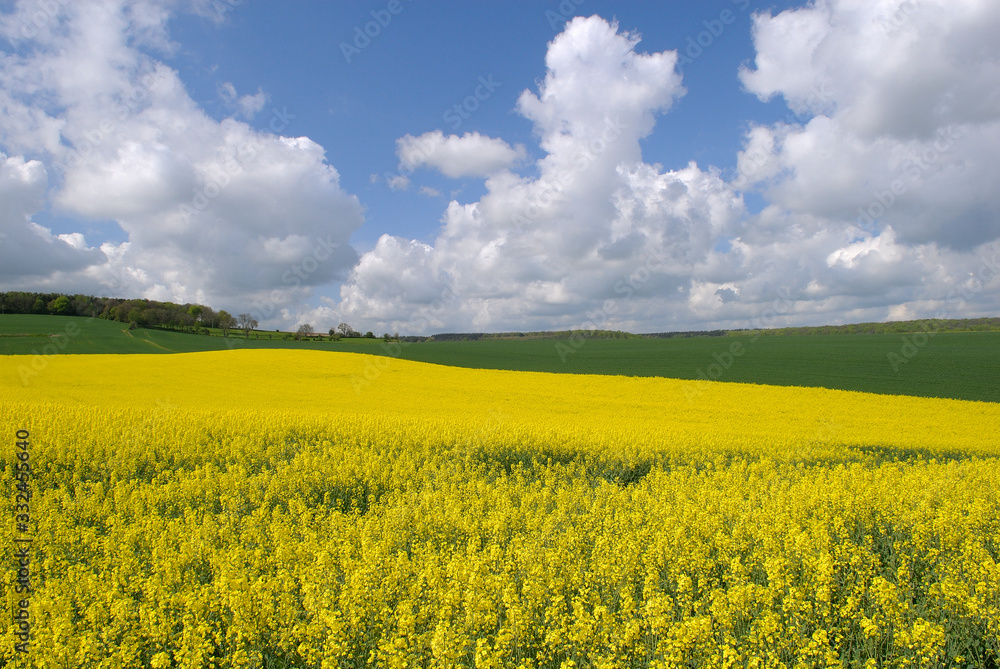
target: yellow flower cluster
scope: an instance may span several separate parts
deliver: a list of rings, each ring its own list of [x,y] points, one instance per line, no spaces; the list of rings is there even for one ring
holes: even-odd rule
[[[792,388],[709,383],[692,403],[681,381],[458,369],[348,354],[284,351],[236,351],[168,356],[62,356],[25,387],[16,375],[17,357],[0,358],[0,435],[10,435],[1,475],[12,481],[15,430],[31,431],[34,498],[32,636],[27,664],[34,667],[699,667],[881,667],[996,666],[1000,654],[1000,405]],[[15,661],[14,628],[7,614],[0,623],[0,664]],[[12,545],[13,520],[0,522],[0,543]],[[4,592],[11,592],[17,573],[3,570]]]

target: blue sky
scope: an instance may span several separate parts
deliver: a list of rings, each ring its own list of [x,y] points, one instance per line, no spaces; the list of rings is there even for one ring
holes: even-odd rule
[[[1000,137],[999,51],[989,31],[1000,26],[1000,10],[981,2],[818,0],[814,2],[528,2],[480,3],[399,1],[286,3],[226,0],[0,0],[0,195],[8,203],[0,217],[0,289],[59,290],[201,302],[236,312],[251,310],[268,328],[310,323],[322,331],[344,319],[363,329],[413,333],[612,327],[638,331],[995,315],[1000,201],[992,151]]]
[[[222,24],[187,15],[174,21],[170,35],[184,46],[170,64],[176,67],[195,100],[220,121],[232,112],[217,97],[219,82],[232,82],[239,92],[267,91],[270,109],[287,109],[294,117],[286,132],[307,135],[325,147],[330,164],[352,168],[340,170],[346,190],[365,196],[366,224],[352,239],[359,247],[371,247],[383,232],[432,241],[445,202],[418,195],[419,184],[467,199],[483,194],[481,180],[451,180],[427,173],[417,176],[415,188],[396,193],[385,188],[384,173],[397,173],[396,138],[440,129],[461,134],[474,131],[528,146],[538,156],[530,122],[513,112],[519,95],[544,76],[546,46],[566,24],[558,3],[530,1],[495,3],[442,2],[426,3],[401,0],[401,11],[361,50],[354,54],[355,30],[377,19],[370,12],[386,12],[387,2],[302,3],[297,5],[246,2],[233,9]],[[733,170],[746,122],[781,119],[788,111],[781,103],[766,104],[742,90],[736,70],[755,55],[750,37],[751,3],[743,1],[622,3],[588,0],[572,6],[572,16],[597,14],[618,21],[621,28],[641,34],[640,50],[650,52],[674,49],[697,56],[684,66],[686,94],[645,143],[645,158],[669,168],[683,168],[690,160]],[[482,102],[474,97],[482,77],[496,86]],[[265,131],[271,119],[266,110],[253,124]],[[756,10],[788,7],[786,3],[753,5]],[[372,173],[384,177],[378,185],[369,183]],[[701,32],[705,49],[695,42]]]

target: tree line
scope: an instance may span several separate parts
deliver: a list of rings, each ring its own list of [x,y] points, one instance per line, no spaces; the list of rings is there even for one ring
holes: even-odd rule
[[[730,336],[753,333],[770,336],[801,335],[853,335],[876,334],[906,334],[922,332],[988,332],[1000,330],[1000,318],[992,317],[981,317],[979,318],[949,319],[924,319],[903,321],[871,322],[853,324],[774,328],[763,330],[737,330],[729,331]]]
[[[190,303],[180,304],[137,298],[114,298],[75,294],[12,291],[0,293],[0,314],[30,314],[92,317],[125,323],[131,327],[160,328],[207,333],[209,329],[218,329],[227,337],[231,330],[239,329],[247,336],[260,325],[251,313],[241,313],[234,316],[223,310],[217,311],[206,305]],[[336,327],[329,330],[330,339],[349,338],[374,338],[372,331],[362,334],[343,321]],[[316,335],[311,325],[301,325],[294,336],[297,340]],[[390,339],[389,334],[384,334],[383,339]]]
[[[205,305],[188,303],[180,304],[137,298],[133,299],[100,297],[79,294],[45,293],[13,291],[0,293],[0,313],[78,316],[98,318],[125,323],[138,327],[161,327],[195,331],[201,328],[220,328],[225,333],[236,327],[248,330],[256,327],[257,323],[249,314],[240,314],[239,320],[224,310],[215,310]]]

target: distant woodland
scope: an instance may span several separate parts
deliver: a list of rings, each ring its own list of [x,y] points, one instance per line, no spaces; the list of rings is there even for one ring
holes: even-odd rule
[[[236,326],[235,318],[223,310],[216,311],[206,305],[192,304],[179,304],[142,299],[130,299],[89,296],[80,294],[70,295],[60,293],[4,292],[0,294],[0,313],[78,316],[93,317],[126,323],[139,327],[164,327],[176,329],[225,328]]]
[[[142,299],[99,297],[77,294],[22,292],[0,292],[0,313],[78,316],[93,317],[126,323],[134,327],[155,327],[194,331],[206,328],[218,328],[224,331],[237,327],[251,329],[258,325],[248,314],[240,314],[240,320],[223,310],[215,310],[205,305],[187,303],[179,304]],[[926,331],[1000,331],[1000,318],[986,317],[967,319],[932,319],[819,326],[774,328],[765,330],[749,330],[745,329],[634,334],[622,331],[584,330],[583,334],[596,338],[675,337],[743,335],[757,333],[768,336],[829,334],[834,335],[893,334]],[[558,339],[572,335],[575,331],[552,332],[462,333],[437,334],[430,337],[406,337],[407,340],[470,341],[489,339]],[[344,336],[363,336],[345,323],[338,326]]]

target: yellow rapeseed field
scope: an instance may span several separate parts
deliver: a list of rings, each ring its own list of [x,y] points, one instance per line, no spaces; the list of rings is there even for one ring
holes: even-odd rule
[[[9,513],[0,523],[5,559],[1,662],[36,667],[878,667],[996,667],[1000,654],[1000,404],[735,384],[707,384],[692,401],[683,381],[461,369],[344,353],[264,350],[145,356],[57,356],[33,376],[23,374],[24,357],[0,357],[0,431]],[[30,433],[30,528],[17,523],[18,429]],[[30,546],[31,592],[18,594],[17,546]],[[22,601],[32,629],[27,655],[16,652]]]

